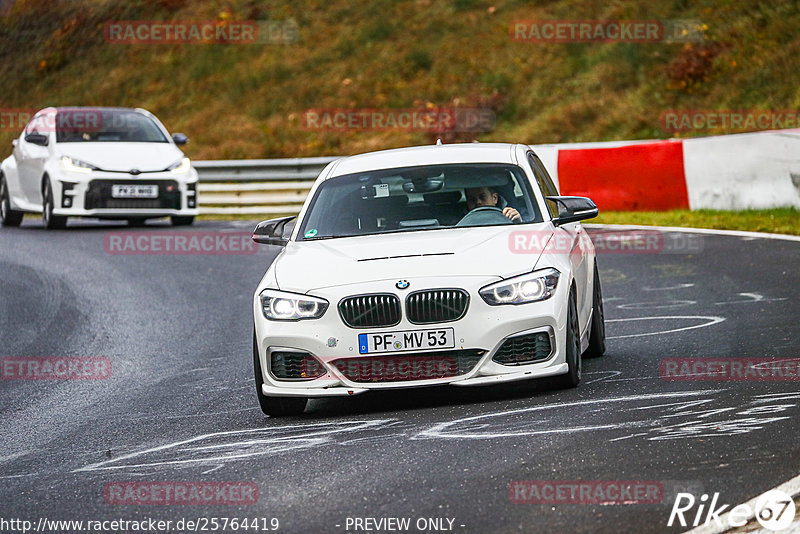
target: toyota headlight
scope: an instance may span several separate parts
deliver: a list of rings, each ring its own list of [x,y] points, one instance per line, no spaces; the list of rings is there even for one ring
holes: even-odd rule
[[[89,174],[98,168],[90,164],[67,156],[62,156],[61,161],[62,167],[69,172],[85,174]]]
[[[552,296],[555,291],[560,274],[558,270],[550,268],[519,276],[484,286],[479,292],[484,301],[490,305],[519,304],[545,300]]]
[[[167,170],[174,174],[184,174],[190,171],[190,159],[185,157],[181,161],[177,162],[170,166]]]
[[[265,317],[270,320],[279,320],[294,321],[306,319],[315,319],[321,317],[327,309],[329,304],[326,300],[320,298],[279,291],[270,289],[266,289],[260,295],[262,306],[262,311]]]

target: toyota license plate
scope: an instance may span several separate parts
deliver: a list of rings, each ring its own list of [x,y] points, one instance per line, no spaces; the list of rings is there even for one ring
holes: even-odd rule
[[[376,333],[362,333],[358,335],[359,345],[359,354],[375,354],[418,350],[455,348],[455,337],[453,328],[443,328],[441,329],[403,331]]]
[[[112,198],[158,198],[158,185],[112,185]]]

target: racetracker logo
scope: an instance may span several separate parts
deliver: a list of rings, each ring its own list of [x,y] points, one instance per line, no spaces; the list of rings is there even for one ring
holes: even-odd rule
[[[25,127],[37,111],[31,108],[26,109],[22,108],[0,108],[0,131],[18,133]]]
[[[299,34],[297,22],[293,19],[280,20],[258,21],[254,20],[238,21],[223,20],[215,21],[171,21],[137,20],[107,21],[104,26],[104,37],[106,42],[113,44],[282,44],[297,43]]]
[[[509,27],[509,35],[513,41],[522,42],[551,43],[594,43],[601,42],[654,43],[698,42],[702,41],[706,25],[696,20],[526,20],[512,22]]]
[[[374,358],[349,358],[335,359],[330,362],[340,373],[352,381],[361,382],[383,382],[399,380],[424,380],[446,378],[458,375],[458,364],[454,358],[446,356],[431,357],[409,356],[385,357]],[[301,363],[301,377],[306,378],[320,377],[327,373],[327,368],[319,361],[312,357],[304,357]]]
[[[104,249],[108,254],[123,255],[247,255],[257,253],[257,248],[252,239],[252,233],[238,232],[166,231],[162,232],[110,232],[105,234],[104,241]]]
[[[653,230],[624,229],[620,230],[593,230],[590,235],[584,230],[577,239],[567,233],[544,230],[516,230],[509,233],[508,249],[515,254],[569,254],[593,244],[597,255],[610,254],[687,254],[698,253],[703,250],[703,237],[699,235]]]
[[[357,130],[392,130],[438,132],[488,132],[494,130],[496,119],[495,113],[489,108],[429,108],[388,109],[370,108],[353,109],[337,108],[319,108],[304,111],[302,115],[302,128],[308,130],[329,130],[334,131]]]
[[[716,131],[737,132],[767,130],[774,130],[800,127],[800,110],[664,110],[660,116],[660,125],[662,130],[667,133],[698,131]]]
[[[111,375],[112,363],[107,357],[13,357],[1,359],[2,380],[97,380],[108,379]]]
[[[248,505],[255,504],[259,498],[258,486],[252,482],[201,482],[186,481],[182,482],[168,481],[166,482],[111,482],[106,484],[104,488],[104,499],[107,504],[114,505]]]
[[[527,481],[513,481],[509,486],[509,499],[515,504],[656,504],[662,502],[664,493],[663,483],[656,481],[618,480],[529,480]]]
[[[93,108],[80,108],[82,109],[62,110],[57,113],[42,114],[30,123],[30,132],[40,133],[44,134],[57,131],[63,133],[87,133],[100,131],[104,128],[124,129],[140,127],[139,123],[128,125],[128,116],[117,114],[108,114],[104,117],[102,110]],[[38,110],[32,109],[8,109],[0,109],[0,130],[5,131],[19,132],[27,126]]]
[[[781,359],[775,358],[669,358],[661,360],[659,367],[659,374],[662,379],[669,381],[748,381],[760,382],[764,381],[793,382],[800,381],[800,358]]]

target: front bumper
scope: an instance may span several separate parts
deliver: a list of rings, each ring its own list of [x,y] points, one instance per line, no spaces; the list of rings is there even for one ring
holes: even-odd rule
[[[410,279],[414,289],[463,288],[471,295],[467,313],[457,321],[421,325],[408,322],[403,305],[403,317],[397,326],[385,328],[348,328],[342,320],[336,306],[346,296],[368,293],[394,293],[403,301],[406,293],[396,289],[387,290],[388,281],[378,281],[351,287],[340,287],[314,291],[314,295],[329,300],[330,306],[321,319],[294,322],[270,321],[262,315],[258,293],[254,300],[256,335],[263,378],[262,394],[274,397],[319,397],[356,395],[368,391],[448,385],[465,386],[493,385],[558,375],[568,372],[564,349],[566,322],[567,282],[561,279],[554,295],[547,300],[523,305],[489,306],[478,296],[478,288],[497,280],[484,277],[462,277],[456,280],[449,278]],[[363,359],[368,356],[359,353],[358,333],[378,333],[440,328],[454,328],[456,346],[450,351],[481,351],[480,360],[468,372],[442,378],[417,379],[370,382],[352,380],[333,363],[353,359]],[[548,358],[527,364],[504,365],[492,360],[509,337],[548,332],[552,349]],[[323,365],[325,375],[306,380],[277,379],[271,372],[271,351],[288,351],[306,352]],[[447,350],[428,350],[424,352],[411,351],[371,356],[375,358],[430,356],[446,354]]]
[[[184,175],[175,175],[168,172],[146,173],[135,176],[124,173],[96,172],[89,176],[77,176],[67,173],[51,180],[53,188],[54,215],[107,218],[181,216],[198,216],[197,201],[197,174],[193,171]],[[158,196],[154,198],[114,198],[112,194],[113,185],[158,185]]]
[[[551,365],[545,368],[510,373],[501,375],[483,376],[454,380],[442,383],[432,384],[427,381],[397,383],[397,387],[426,387],[436,385],[473,386],[487,386],[553,376],[568,373],[568,366],[565,362],[557,365]],[[348,396],[359,394],[372,390],[381,388],[359,386],[351,387],[344,384],[323,388],[276,387],[263,383],[262,388],[262,393],[267,396],[278,397],[315,397]]]

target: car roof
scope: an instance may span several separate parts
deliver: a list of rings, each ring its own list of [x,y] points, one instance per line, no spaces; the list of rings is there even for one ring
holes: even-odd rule
[[[54,111],[58,112],[67,111],[92,110],[126,111],[138,112],[141,113],[147,111],[140,108],[135,108],[112,106],[59,106],[57,107],[51,106],[39,110],[36,114],[40,114],[44,112],[50,112]]]
[[[477,163],[504,163],[515,164],[514,150],[518,145],[503,143],[463,143],[458,144],[418,146],[378,151],[346,157],[337,160],[326,179],[338,176],[375,170],[410,166],[440,164]]]
[[[62,106],[54,108],[59,111],[83,110],[85,109],[108,110],[117,110],[132,111],[136,111],[136,109],[132,108],[112,106],[104,107],[106,106]]]

